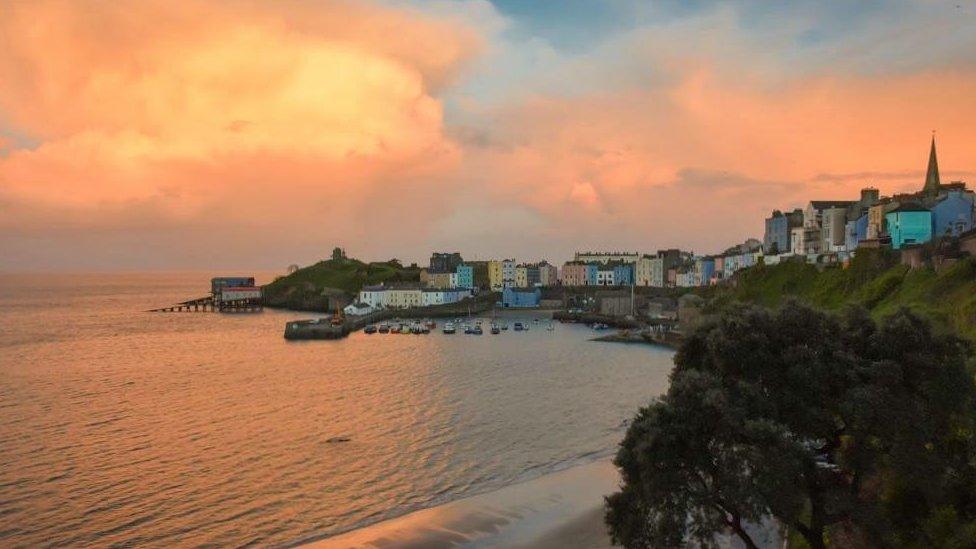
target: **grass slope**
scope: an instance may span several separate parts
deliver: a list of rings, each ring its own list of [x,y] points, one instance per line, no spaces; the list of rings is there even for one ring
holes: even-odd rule
[[[885,250],[861,250],[848,268],[832,267],[820,272],[815,266],[800,262],[790,262],[769,266],[761,265],[741,273],[735,286],[708,288],[706,295],[714,298],[713,305],[719,308],[738,301],[774,306],[789,298],[796,298],[826,309],[837,309],[852,304],[864,306],[876,317],[883,317],[903,307],[907,307],[931,319],[938,327],[952,329],[968,340],[976,343],[976,258],[965,258],[937,272],[930,268],[912,270],[898,263],[897,255]]]
[[[404,267],[396,263],[388,262],[365,263],[354,259],[328,259],[298,270],[291,274],[277,279],[264,287],[264,298],[267,305],[303,310],[323,310],[329,307],[328,296],[339,293],[355,297],[364,285],[378,284],[382,282],[419,281],[420,268]]]

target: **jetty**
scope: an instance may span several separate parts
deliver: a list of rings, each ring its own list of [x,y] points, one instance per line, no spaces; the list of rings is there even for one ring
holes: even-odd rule
[[[255,285],[254,277],[216,277],[211,280],[211,291],[210,295],[177,303],[173,305],[149,310],[148,312],[209,312],[232,313],[255,313],[263,310],[262,289]]]

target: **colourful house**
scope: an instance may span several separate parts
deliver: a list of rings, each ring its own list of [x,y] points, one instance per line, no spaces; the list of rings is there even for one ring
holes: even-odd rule
[[[885,215],[887,231],[891,238],[892,249],[900,249],[906,245],[921,244],[931,240],[933,227],[931,211],[920,204],[908,202],[900,205]]]
[[[541,298],[541,291],[537,288],[519,288],[507,287],[503,289],[502,298],[502,305],[506,308],[531,308],[539,306]]]
[[[590,263],[585,265],[585,285],[594,285],[594,286],[598,284],[598,274],[599,268],[596,263]]]
[[[931,210],[933,225],[933,236],[939,237],[944,236],[958,236],[974,227],[974,196],[972,192],[953,190],[947,193],[944,199],[932,206]]]
[[[457,277],[457,287],[462,288],[474,288],[474,266],[466,264],[457,265],[456,273]]]
[[[626,263],[624,264],[615,264],[613,267],[613,271],[614,283],[619,286],[629,286],[634,284],[634,264]]]

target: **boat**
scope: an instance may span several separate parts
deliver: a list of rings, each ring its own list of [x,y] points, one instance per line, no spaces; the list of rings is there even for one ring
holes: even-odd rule
[[[377,332],[378,330],[377,326],[371,324],[366,326],[363,330],[365,334],[373,334]]]
[[[492,324],[491,328],[490,329],[491,334],[496,335],[501,333],[500,327],[498,325]]]
[[[509,325],[507,323],[503,323],[501,326],[501,328],[503,331],[507,331],[509,329]]]
[[[463,332],[466,334],[473,334],[473,329],[471,325],[465,324],[463,327]]]
[[[474,335],[483,335],[483,331],[481,325],[477,325],[473,328],[472,333]]]
[[[386,334],[390,333],[390,327],[388,324],[384,323],[379,325],[378,332],[382,334]]]
[[[442,329],[442,333],[447,334],[454,334],[456,331],[455,325],[453,322],[448,321],[444,325]]]
[[[608,329],[610,327],[606,324],[602,323],[595,323],[592,325],[592,329],[600,331]]]
[[[523,331],[525,328],[522,322],[515,322],[514,325],[514,331]]]
[[[400,333],[401,329],[400,325],[394,325],[388,329],[388,332],[392,334],[398,334]]]
[[[430,330],[436,329],[437,325],[436,321],[435,321],[431,319],[425,322],[425,326]]]
[[[551,320],[547,326],[547,331],[554,331],[555,328],[554,327],[553,322],[552,324]]]

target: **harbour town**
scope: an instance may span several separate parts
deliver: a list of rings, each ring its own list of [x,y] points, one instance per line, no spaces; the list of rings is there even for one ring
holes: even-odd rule
[[[619,549],[976,549],[976,22],[976,2],[913,0],[757,2],[753,0],[395,0],[181,1],[7,0],[0,8],[0,548]]]

